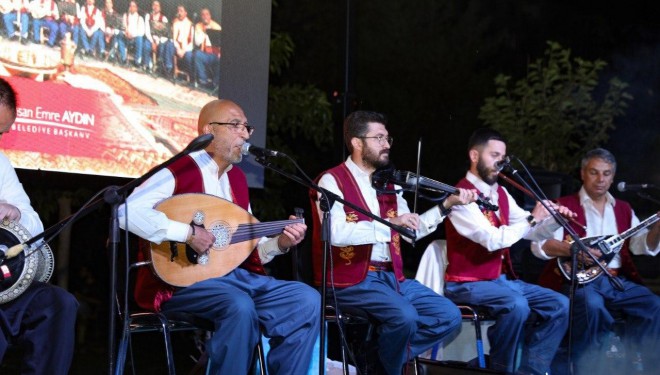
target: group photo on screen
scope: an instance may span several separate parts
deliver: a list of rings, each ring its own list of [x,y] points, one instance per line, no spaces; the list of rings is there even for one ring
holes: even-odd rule
[[[7,152],[19,168],[131,177],[138,176],[182,149],[197,135],[196,120],[201,104],[219,96],[220,64],[223,32],[221,25],[222,2],[209,0],[186,1],[166,0],[0,0],[0,74],[22,93],[17,110],[17,119],[6,139]],[[22,137],[19,133],[30,133],[32,137]]]

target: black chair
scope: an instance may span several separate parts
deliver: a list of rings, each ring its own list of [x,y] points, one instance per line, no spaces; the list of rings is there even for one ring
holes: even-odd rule
[[[133,289],[129,287],[129,277],[125,277],[125,288],[116,295],[123,300],[118,300],[118,313],[122,327],[122,332],[117,352],[115,375],[123,375],[127,354],[131,359],[131,366],[133,374],[135,374],[134,360],[131,342],[132,335],[136,333],[142,333],[157,332],[161,333],[165,350],[168,374],[175,375],[176,371],[174,361],[174,351],[172,346],[171,333],[178,331],[192,331],[201,330],[207,332],[214,332],[214,327],[212,322],[187,313],[171,312],[131,311],[125,307],[128,303],[128,294]],[[265,357],[263,347],[260,339],[255,349],[255,358],[259,360],[260,375],[265,375]],[[205,350],[200,356],[193,371],[208,366],[208,359]],[[137,268],[150,265],[148,261],[132,263],[127,270],[126,275],[130,275]]]
[[[337,324],[339,331],[339,337],[341,350],[343,373],[345,375],[349,375],[349,364],[351,361],[357,365],[356,360],[353,356],[348,346],[348,342],[346,341],[344,327],[348,325],[366,325],[366,333],[362,339],[363,342],[368,343],[373,339],[374,330],[376,323],[372,321],[366,311],[356,308],[346,308],[342,309],[338,312],[334,305],[326,305],[326,322]],[[413,368],[413,374],[418,375],[418,367],[417,356],[411,360]]]

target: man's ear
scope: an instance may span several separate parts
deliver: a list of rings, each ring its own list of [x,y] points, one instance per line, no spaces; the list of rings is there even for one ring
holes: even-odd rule
[[[359,138],[355,137],[354,136],[351,140],[351,144],[354,150],[357,149],[361,150],[363,146],[362,142]]]
[[[473,148],[469,152],[469,158],[471,162],[471,163],[475,164],[478,162],[479,158],[479,152],[478,150]]]

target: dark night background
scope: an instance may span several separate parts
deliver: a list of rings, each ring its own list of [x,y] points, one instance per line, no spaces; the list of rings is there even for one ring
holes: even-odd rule
[[[417,142],[422,137],[421,175],[452,184],[464,175],[466,164],[466,142],[471,132],[482,125],[476,116],[486,97],[494,95],[493,79],[499,73],[511,75],[515,81],[525,76],[528,62],[541,57],[549,39],[571,49],[573,56],[592,60],[601,59],[609,63],[603,74],[604,80],[615,75],[630,85],[628,90],[634,97],[625,117],[618,118],[608,143],[604,145],[618,157],[619,165],[616,181],[660,183],[660,171],[656,163],[660,160],[660,133],[657,119],[660,111],[660,29],[656,1],[583,1],[549,0],[451,1],[422,0],[408,1],[380,0],[280,0],[272,8],[272,31],[290,33],[296,48],[289,67],[279,76],[271,77],[271,84],[297,83],[314,85],[326,92],[333,105],[336,127],[340,129],[345,100],[349,109],[366,109],[384,112],[390,117],[390,132],[396,139],[391,157],[398,169],[416,170]],[[69,272],[71,290],[89,294],[96,309],[88,334],[90,342],[99,343],[80,347],[72,373],[101,373],[106,363],[102,362],[106,336],[107,262],[105,246],[109,213],[107,206],[74,225],[72,239],[72,256]],[[79,189],[94,192],[109,185],[124,185],[128,180],[37,171],[18,171],[29,195],[34,191],[74,191]],[[332,152],[306,155],[307,175],[313,176],[343,160],[343,143],[337,138]],[[658,205],[636,198],[634,193],[618,193],[614,196],[630,200],[641,219],[660,209]],[[288,212],[296,205],[310,211],[305,190],[291,183],[289,201],[282,203]],[[406,250],[408,269],[413,272],[428,240]],[[289,277],[290,258],[286,256],[276,262],[272,271],[279,276]],[[102,361],[89,368],[80,359],[94,353]],[[83,267],[92,271],[93,285],[85,283],[80,271]],[[658,263],[654,260],[647,263],[649,277],[657,277]],[[56,215],[42,215],[47,226],[58,222]],[[347,15],[350,15],[351,32],[346,33]],[[564,193],[572,192],[573,185],[566,185]],[[259,207],[252,207],[259,218]],[[301,253],[309,244],[303,243]],[[576,154],[576,173],[579,158]]]

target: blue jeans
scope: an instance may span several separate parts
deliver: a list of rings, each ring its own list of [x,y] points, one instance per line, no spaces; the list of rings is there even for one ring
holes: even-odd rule
[[[58,30],[59,28],[57,23],[55,20],[41,19],[33,19],[32,23],[33,27],[33,36],[35,43],[41,43],[41,38],[40,31],[43,26],[49,30],[48,43],[49,46],[54,46],[58,35]]]
[[[209,84],[209,77],[211,81],[210,83],[213,88],[217,87],[219,83],[220,73],[220,60],[218,56],[213,54],[204,52],[199,50],[196,50],[193,57],[197,76],[198,83],[205,85]]]
[[[358,308],[364,310],[379,323],[377,330],[379,336],[377,341],[380,360],[388,374],[400,375],[405,362],[434,346],[460,327],[461,321],[460,311],[452,302],[414,280],[397,281],[393,272],[377,271],[370,271],[363,281],[353,286],[336,290],[336,296],[339,308],[346,307]]]
[[[70,367],[74,352],[76,315],[78,308],[78,303],[73,295],[61,288],[46,283],[34,282],[24,293],[14,300],[0,305],[0,363],[11,340],[24,349],[21,373],[26,374],[43,374],[66,375]]]
[[[16,32],[16,26],[15,22],[18,20],[17,16],[17,12],[9,12],[3,15],[3,19],[5,26],[7,37],[9,38],[13,37]],[[26,39],[28,36],[28,30],[29,18],[27,13],[21,13],[20,20],[20,30],[21,38]]]
[[[524,342],[520,367],[517,371],[521,373],[544,374],[550,370],[551,362],[567,329],[568,321],[568,299],[559,293],[533,284],[529,284],[519,280],[507,280],[504,274],[497,279],[489,281],[461,282],[446,282],[445,295],[456,304],[469,304],[487,308],[488,312],[496,318],[495,324],[488,329],[488,337],[490,344],[490,367],[495,370],[502,371],[510,374],[515,372],[515,356],[519,343]],[[530,326],[524,326],[532,310],[538,315],[538,322]]]
[[[115,36],[117,40],[120,59],[121,63],[127,63],[127,50],[129,46],[134,46],[134,65],[139,66],[142,64],[143,46],[143,42],[144,38],[142,36],[138,36],[131,39],[126,38],[125,34],[121,33]]]
[[[59,31],[59,38],[63,40],[66,32],[71,32],[72,37],[72,41],[76,44],[79,49],[80,47],[79,40],[80,26],[67,24],[66,22],[60,22],[58,27]]]
[[[86,52],[91,53],[96,49],[100,58],[102,52],[105,51],[105,40],[103,32],[101,30],[97,30],[92,34],[91,39],[84,30],[81,31],[80,37],[83,47]]]
[[[153,51],[153,47],[152,42],[145,38],[144,37],[143,50],[143,57],[144,67],[151,69],[153,66],[152,59]],[[155,55],[157,65],[159,63],[164,66],[162,62],[164,52],[165,48],[166,42],[161,43],[157,43],[156,46],[156,57]]]
[[[207,346],[212,367],[212,374],[246,374],[253,359],[253,350],[261,336],[260,326],[264,336],[269,338],[270,350],[267,361],[269,375],[286,374],[306,374],[313,355],[313,350],[320,328],[320,296],[316,290],[302,283],[278,280],[271,277],[256,274],[239,268],[222,277],[210,279],[199,282],[175,292],[172,298],[161,306],[164,311],[180,311],[194,314],[214,322],[216,329]]]
[[[613,311],[621,312],[625,319],[625,339],[634,345],[634,349],[641,352],[644,367],[647,371],[660,366],[657,349],[660,345],[660,298],[647,288],[622,277],[617,278],[623,284],[624,290],[619,292],[611,285],[607,277],[603,275],[589,283],[577,288],[574,299],[573,319],[572,355],[574,364],[575,374],[591,374],[600,372],[598,365],[605,363],[608,340],[610,336],[615,318],[611,315]],[[553,375],[568,373],[567,356],[563,355],[553,363]],[[562,291],[568,295],[569,286],[565,285]],[[608,369],[600,368],[601,371],[607,372]],[[632,372],[632,368],[627,371]]]

